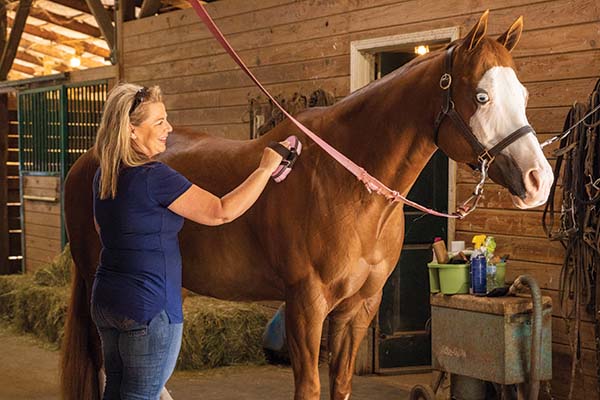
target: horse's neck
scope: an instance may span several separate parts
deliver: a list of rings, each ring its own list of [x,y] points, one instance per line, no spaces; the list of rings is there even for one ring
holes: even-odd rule
[[[436,71],[435,64],[429,68],[422,68],[418,71],[408,71],[403,78],[399,76],[373,85],[349,97],[329,110],[330,116],[324,118],[325,124],[321,129],[339,149],[351,159],[389,187],[404,194],[408,192],[436,149],[433,143],[433,130],[436,107],[430,96],[426,95],[434,88],[439,77],[432,78],[427,70]]]

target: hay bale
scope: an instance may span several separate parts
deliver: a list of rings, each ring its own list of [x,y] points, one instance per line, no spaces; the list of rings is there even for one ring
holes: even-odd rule
[[[27,275],[18,275],[0,276],[0,315],[9,321],[17,331],[31,333],[55,345],[59,345],[62,338],[66,313],[70,278],[70,270],[72,261],[68,244],[61,254],[45,267],[39,269],[33,276]]]
[[[38,285],[43,286],[60,287],[69,285],[71,280],[71,268],[73,264],[69,244],[67,244],[61,253],[53,259],[53,261],[47,265],[38,269],[34,275],[34,282]]]
[[[182,347],[177,369],[202,369],[241,364],[265,364],[265,360],[262,348],[262,333],[271,315],[264,307],[254,304],[223,301],[191,294],[187,298],[184,304],[184,331]],[[59,345],[62,338],[69,294],[70,274],[72,263],[69,247],[67,245],[63,252],[48,265],[40,269],[33,275],[16,275],[0,276],[0,317],[8,320],[18,331],[31,333],[55,345]]]
[[[265,359],[262,348],[262,334],[269,317],[268,311],[263,307],[254,304],[223,301],[201,296],[189,296],[184,305],[184,330],[182,348],[176,369],[203,369],[240,364],[265,364]]]
[[[31,333],[57,346],[62,338],[67,305],[68,287],[46,287],[35,285],[34,280],[28,276],[0,276],[0,315],[9,322],[18,332]]]

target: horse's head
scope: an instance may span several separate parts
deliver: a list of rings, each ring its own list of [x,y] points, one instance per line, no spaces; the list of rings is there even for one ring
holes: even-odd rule
[[[553,179],[552,170],[544,155],[533,130],[529,126],[526,114],[528,92],[515,75],[515,66],[510,52],[519,41],[523,27],[522,18],[517,19],[506,32],[496,39],[485,36],[488,16],[487,10],[465,38],[451,44],[446,51],[445,72],[452,77],[443,76],[439,83],[443,93],[444,103],[436,125],[436,143],[451,159],[481,168],[482,160],[488,159],[490,178],[510,190],[515,205],[520,208],[528,208],[542,205],[547,199]]]

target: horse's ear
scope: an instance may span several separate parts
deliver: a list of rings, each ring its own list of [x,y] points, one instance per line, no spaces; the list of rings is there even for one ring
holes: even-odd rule
[[[509,29],[504,33],[497,39],[499,43],[506,47],[508,51],[512,51],[516,46],[520,39],[522,33],[523,27],[523,18],[521,15],[509,28]]]
[[[482,15],[477,23],[471,30],[464,39],[464,43],[469,51],[476,47],[486,34],[489,11],[490,10],[486,10]]]

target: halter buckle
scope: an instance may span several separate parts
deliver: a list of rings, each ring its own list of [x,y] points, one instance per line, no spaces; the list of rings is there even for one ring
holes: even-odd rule
[[[448,90],[450,87],[452,83],[452,77],[450,74],[446,73],[445,73],[441,76],[439,84],[441,89],[446,90]]]
[[[490,154],[488,150],[485,150],[482,154],[478,155],[478,162],[481,164],[485,163],[483,162],[485,161],[486,162],[488,166],[494,161],[495,157]]]

